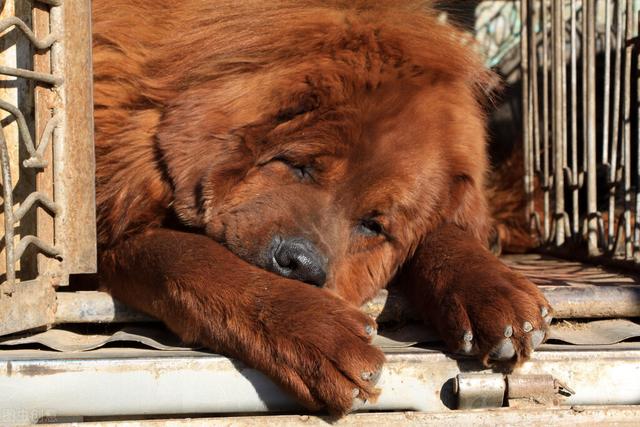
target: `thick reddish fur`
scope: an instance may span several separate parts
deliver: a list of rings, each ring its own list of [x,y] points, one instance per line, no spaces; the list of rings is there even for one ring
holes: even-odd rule
[[[396,277],[424,317],[434,323],[454,351],[466,329],[473,329],[482,359],[501,336],[501,325],[529,320],[541,329],[546,326],[538,311],[547,303],[532,283],[508,270],[485,247],[491,225],[485,187],[487,168],[484,119],[480,102],[492,77],[453,27],[441,24],[423,1],[368,1],[94,0],[94,51],[98,229],[101,254],[101,284],[121,300],[161,319],[185,341],[201,343],[262,370],[311,408],[343,413],[351,408],[354,388],[362,400],[374,398],[379,391],[361,373],[378,371],[384,359],[381,352],[369,345],[371,321],[356,308]],[[328,280],[323,290],[264,271],[262,252],[275,233],[304,236],[319,247],[329,260]],[[361,217],[374,217],[385,229],[383,236],[360,236],[353,229]],[[300,182],[281,160],[310,165],[314,179]],[[518,362],[528,356],[531,347],[523,337],[516,346]]]

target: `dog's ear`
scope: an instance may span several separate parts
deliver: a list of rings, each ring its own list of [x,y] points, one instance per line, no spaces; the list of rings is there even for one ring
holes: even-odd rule
[[[215,184],[220,190],[219,194],[223,193],[222,189],[230,186],[226,183],[241,179],[252,165],[251,154],[247,149],[241,136],[233,132],[239,127],[238,117],[233,117],[220,106],[220,99],[216,99],[216,92],[203,86],[187,90],[171,104],[166,106],[155,136],[158,163],[163,169],[162,173],[171,184],[173,191],[172,207],[182,223],[188,226],[200,227],[204,225],[204,188],[212,185],[205,185],[205,181],[215,178],[221,180]],[[211,176],[211,170],[218,171],[216,177]]]

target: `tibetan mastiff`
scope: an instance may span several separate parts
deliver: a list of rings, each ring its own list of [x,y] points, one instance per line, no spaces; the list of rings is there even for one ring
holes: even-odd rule
[[[406,294],[415,311],[436,329],[452,351],[476,355],[487,364],[496,359],[519,364],[544,340],[551,308],[534,284],[502,264],[488,249],[487,241],[497,225],[491,211],[501,212],[489,186],[484,100],[494,79],[461,31],[439,21],[433,8],[423,1],[345,0],[93,0],[97,203],[101,285],[121,301],[160,319],[186,342],[198,343],[261,370],[310,409],[324,409],[338,415],[349,411],[355,400],[376,399],[376,379],[385,359],[382,352],[370,344],[377,324],[357,307],[390,283]]]

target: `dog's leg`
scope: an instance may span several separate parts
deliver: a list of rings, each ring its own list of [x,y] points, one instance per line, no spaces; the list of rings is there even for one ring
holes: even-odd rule
[[[491,360],[519,363],[527,359],[532,350],[544,340],[550,320],[550,306],[538,288],[522,275],[511,270],[498,259],[479,241],[455,225],[447,224],[427,236],[403,271],[399,283],[421,316],[436,328],[451,350],[469,354],[477,354],[486,364]]]
[[[384,360],[383,353],[369,344],[377,328],[373,320],[328,291],[275,275],[246,263],[206,236],[156,228],[134,237],[103,253],[100,268],[101,286],[105,287],[119,300],[160,319],[186,342],[202,344],[217,352],[239,359],[265,373],[297,397],[303,404],[312,409],[326,408],[337,415],[348,412],[357,399],[365,400],[376,397],[375,380]]]

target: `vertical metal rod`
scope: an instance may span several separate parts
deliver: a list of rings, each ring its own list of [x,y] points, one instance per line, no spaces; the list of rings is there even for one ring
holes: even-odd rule
[[[583,135],[582,154],[582,171],[585,172],[588,164],[587,155],[588,127],[588,105],[587,101],[588,97],[588,85],[587,81],[588,71],[588,62],[587,58],[589,53],[588,48],[588,0],[582,0],[582,37],[581,41],[582,53],[582,106],[583,112],[582,131]]]
[[[2,171],[2,178],[4,213],[5,243],[6,271],[6,281],[9,291],[15,282],[14,222],[13,203],[13,187],[11,175],[11,167],[7,144],[4,135],[4,131],[0,125],[0,164]]]
[[[566,120],[563,111],[565,90],[564,79],[564,69],[565,65],[564,58],[564,1],[553,1],[552,6],[552,19],[553,53],[552,61],[553,67],[552,79],[553,83],[553,138],[552,145],[554,153],[554,192],[555,202],[553,219],[555,231],[555,244],[559,246],[563,245],[565,240],[564,219],[565,208],[564,203],[564,153],[565,147],[564,128]]]
[[[631,93],[630,82],[631,84],[631,64],[633,47],[630,45],[625,47],[624,95],[624,117],[623,158],[622,165],[624,169],[623,187],[624,201],[624,226],[625,248],[625,259],[632,259],[633,255],[633,249],[631,237],[631,154],[631,107],[630,103]],[[626,7],[626,40],[632,40],[634,28],[633,19],[635,15],[633,12],[633,0],[627,0]]]
[[[549,93],[550,91],[549,112],[549,123],[550,131],[549,135],[550,153],[550,166],[549,164],[552,189],[554,184],[553,180],[555,161],[555,146],[556,142],[555,138],[556,132],[556,117],[555,113],[557,112],[556,103],[557,103],[555,86],[556,80],[556,71],[555,67],[556,63],[556,54],[555,37],[556,31],[555,24],[555,6],[553,0],[552,0],[548,10],[549,26],[548,35],[549,33],[550,65],[549,72],[550,84]],[[552,234],[554,231],[553,227],[555,223],[552,215]]]
[[[611,56],[611,23],[610,2],[607,0],[605,2],[605,48],[604,80],[603,119],[602,150],[602,163],[608,166],[609,141],[609,137],[610,97],[610,78]]]
[[[620,123],[622,68],[622,49],[624,42],[623,33],[624,29],[623,12],[623,0],[619,0],[615,2],[616,25],[616,38],[614,50],[615,57],[613,83],[614,83],[613,94],[613,102],[611,146],[610,164],[608,180],[608,188],[609,192],[608,203],[608,242],[607,249],[612,254],[616,251],[615,244],[616,229],[621,224],[617,224],[616,211],[616,187],[618,180],[618,150],[620,131]]]
[[[531,61],[528,68],[528,75],[525,77],[529,79],[529,85],[528,90],[529,94],[528,101],[527,133],[529,144],[529,155],[528,159],[529,163],[529,169],[532,171],[530,176],[529,189],[533,202],[533,211],[535,214],[535,198],[533,197],[535,189],[535,165],[538,161],[532,154],[532,145],[535,152],[536,136],[540,131],[533,128],[536,120],[534,116],[534,112],[537,111],[536,98],[536,94],[533,90],[533,86],[532,77],[535,73],[536,68],[531,66]],[[534,38],[528,38],[527,43],[528,54],[530,55],[532,51],[532,42],[534,47],[535,45]],[[527,31],[527,29],[531,29],[535,30],[531,24],[527,24],[527,27],[522,28],[523,31]],[[530,62],[532,57],[536,55],[531,55]],[[534,58],[534,63],[538,63],[537,62]]]
[[[634,254],[633,254],[635,262],[640,262],[640,225],[639,221],[640,217],[640,60],[637,59],[636,78],[636,88],[637,92],[636,96],[637,108],[637,113],[636,117],[637,121],[636,147],[636,165],[635,188],[636,188],[635,199],[634,232]],[[635,55],[638,59],[640,39],[640,13],[638,11],[636,23],[637,21],[635,44]]]
[[[70,166],[65,156],[68,141],[65,136],[67,127],[64,121],[54,129],[52,144],[53,160],[52,158],[54,200],[61,206],[68,206],[68,192],[64,183],[64,175],[70,173]],[[64,44],[60,41],[56,41],[51,47],[50,53],[51,57],[51,74],[65,76],[65,69],[67,65],[65,61]],[[68,218],[69,212],[63,209],[54,216],[55,236],[67,236],[70,223]],[[64,34],[65,28],[63,6],[54,6],[49,9],[51,26]],[[63,116],[67,101],[66,97],[65,82],[61,86],[53,111],[53,115]],[[64,253],[66,247],[64,241],[56,242]],[[64,259],[56,268],[64,269],[68,260]]]
[[[562,165],[563,173],[565,173],[565,169],[568,164],[568,146],[567,141],[568,137],[567,120],[567,98],[568,92],[567,88],[566,49],[565,20],[566,20],[565,11],[565,6],[566,0],[561,0],[561,5],[562,29],[560,32],[560,37],[562,42],[560,50],[562,66],[561,72],[562,88],[562,111],[563,117],[562,122],[563,148],[562,152],[563,154]],[[570,230],[565,229],[565,233],[570,233]]]
[[[533,129],[532,135],[533,139],[533,158],[534,168],[536,175],[540,176],[540,125],[538,83],[538,36],[536,30],[536,25],[539,20],[539,15],[536,10],[535,4],[535,0],[529,0],[527,3],[529,9],[528,14],[530,21],[528,25],[528,34],[530,58],[530,70],[529,74],[531,82],[530,92],[531,96],[531,102],[533,121],[532,125]]]
[[[543,238],[546,243],[550,238],[551,219],[550,204],[550,175],[549,134],[549,67],[548,38],[547,27],[548,17],[547,0],[541,0],[541,29],[543,36],[543,114],[542,123],[543,121],[543,171],[542,186],[543,192],[544,224],[543,229],[544,231]]]
[[[561,41],[561,50],[560,48],[562,66],[561,70],[562,98],[561,110],[562,118],[562,165],[561,172],[565,178],[570,180],[571,176],[568,167],[568,134],[567,101],[568,95],[567,80],[568,76],[567,69],[567,52],[565,28],[566,21],[565,10],[565,0],[561,1],[561,16],[562,20]],[[563,179],[563,204],[562,213],[563,229],[565,236],[571,236],[571,229],[564,198],[564,187],[566,184]]]
[[[579,179],[578,158],[577,154],[578,148],[577,88],[577,33],[576,23],[577,5],[577,1],[571,0],[571,32],[570,36],[571,58],[570,60],[571,64],[571,166],[572,182],[573,186],[572,191],[572,233],[578,236],[580,229],[579,186]]]
[[[598,255],[598,227],[596,165],[596,89],[595,85],[596,79],[596,49],[595,42],[596,0],[587,0],[586,20],[587,26],[587,54],[586,58],[587,66],[587,91],[588,97],[586,98],[587,110],[587,133],[588,139],[585,141],[587,145],[587,212],[588,217],[587,230],[587,237],[588,253],[593,256]]]
[[[527,11],[527,28],[531,34],[528,40],[527,46],[530,56],[530,61],[528,71],[528,76],[530,80],[528,106],[529,104],[529,119],[528,123],[529,131],[528,135],[529,139],[529,168],[530,172],[529,191],[531,195],[532,207],[530,221],[534,226],[537,239],[540,239],[539,232],[539,221],[536,210],[537,208],[535,198],[535,187],[536,179],[539,179],[540,157],[540,139],[538,89],[538,77],[537,72],[538,68],[537,45],[538,47],[535,23],[530,22],[531,17],[535,10],[535,0],[528,0],[528,4],[531,11]]]
[[[533,178],[533,172],[531,154],[531,147],[529,113],[530,107],[529,72],[529,63],[528,30],[528,0],[520,0],[520,7],[521,29],[521,41],[520,45],[521,51],[521,59],[520,64],[521,70],[522,92],[522,131],[525,169],[524,172],[524,189],[527,200],[526,210],[527,220],[530,222],[534,215]]]

